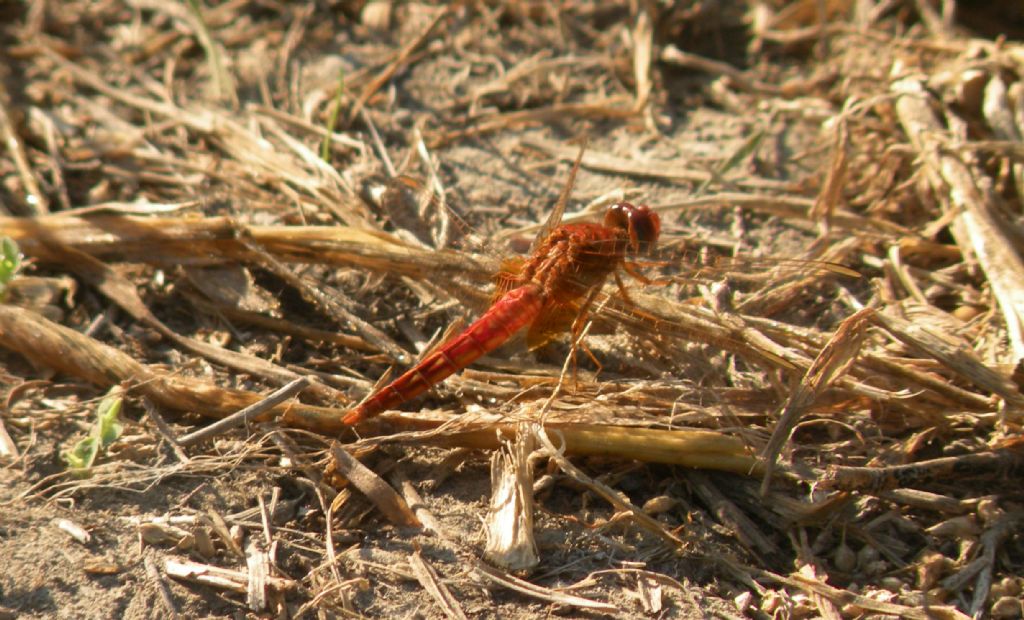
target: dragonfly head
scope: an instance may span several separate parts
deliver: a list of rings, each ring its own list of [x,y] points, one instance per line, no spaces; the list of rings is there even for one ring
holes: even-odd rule
[[[627,233],[630,252],[636,254],[646,254],[654,249],[660,232],[660,219],[658,214],[645,205],[636,205],[626,202],[621,202],[611,205],[607,210],[604,221],[605,226],[619,229]]]

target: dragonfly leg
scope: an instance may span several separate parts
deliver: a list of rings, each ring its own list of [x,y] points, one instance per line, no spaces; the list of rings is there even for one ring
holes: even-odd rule
[[[600,374],[603,369],[603,366],[595,355],[592,350],[582,339],[579,343],[579,348],[583,350],[591,360],[595,366],[595,377]],[[574,375],[574,381],[576,378]],[[578,386],[578,380],[577,382],[577,388]],[[574,364],[575,366],[575,359]]]
[[[665,286],[673,282],[673,279],[665,277],[651,278],[640,272],[637,268],[638,263],[627,262],[623,261],[622,267],[625,272],[633,278],[645,285],[658,286]],[[620,289],[622,288],[620,283]]]
[[[616,285],[622,298],[630,305],[636,307],[637,305],[630,296],[618,271],[614,271],[614,276]],[[625,270],[632,275],[636,276],[630,272],[629,268],[624,266]]]
[[[630,296],[617,270],[614,274],[617,287],[621,296],[626,303],[633,307],[634,312],[650,320],[659,321],[656,317],[644,311]],[[650,283],[659,285],[668,284],[668,280],[663,281],[659,280],[649,280]],[[626,267],[624,267],[629,274],[637,277]]]
[[[585,329],[588,323],[589,309],[600,291],[600,287],[594,287],[581,305],[571,327],[571,347],[570,351],[574,385],[577,390],[579,386],[578,375],[577,348],[582,349],[595,365],[596,369],[595,375],[600,374],[603,366],[588,345],[584,342]]]

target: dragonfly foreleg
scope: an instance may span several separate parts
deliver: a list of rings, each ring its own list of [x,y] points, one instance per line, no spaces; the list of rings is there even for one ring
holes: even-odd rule
[[[625,272],[633,278],[645,285],[656,286],[665,286],[673,282],[673,278],[663,277],[651,278],[645,275],[638,270],[639,263],[623,261],[622,267]],[[654,263],[652,264],[664,265],[668,263]]]

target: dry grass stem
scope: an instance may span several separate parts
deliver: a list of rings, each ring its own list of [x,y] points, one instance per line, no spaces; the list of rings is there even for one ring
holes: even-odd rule
[[[175,605],[167,583],[151,555],[147,555],[144,560],[147,575],[156,588],[160,598],[161,604],[164,610],[172,620],[178,620],[180,615]]]
[[[0,218],[0,230],[17,242],[26,255],[48,262],[61,262],[62,255],[42,242],[43,240],[99,258],[167,265],[187,264],[206,265],[242,260],[257,260],[237,237],[242,234],[279,260],[290,262],[312,262],[342,266],[360,267],[421,278],[438,273],[459,271],[471,277],[475,272],[482,280],[485,276],[482,267],[466,257],[461,257],[449,252],[429,252],[406,244],[389,235],[337,226],[323,227],[242,226],[230,218],[142,218],[98,215],[84,218],[54,215],[41,218]]]
[[[876,600],[870,597],[855,594],[849,591],[827,585],[819,580],[796,573],[786,576],[762,572],[766,578],[798,588],[811,595],[820,596],[839,606],[844,616],[856,616],[868,612],[875,612],[913,620],[968,620],[969,616],[948,605],[930,605],[925,609]]]
[[[1024,473],[1024,451],[1017,441],[1009,445],[992,451],[916,462],[912,464],[883,467],[864,467],[832,466],[820,482],[823,488],[876,494],[885,490],[924,485],[952,476],[963,479],[1010,476],[1016,477]]]
[[[631,518],[635,519],[638,525],[653,534],[661,538],[671,546],[682,546],[682,540],[659,523],[623,497],[620,493],[600,482],[589,477],[565,458],[564,453],[564,442],[561,447],[556,448],[545,429],[538,429],[537,436],[545,455],[552,459],[564,473],[591,490],[608,502],[618,511],[626,512]]]
[[[8,109],[10,98],[9,94],[4,86],[0,84],[0,138],[3,142],[5,148],[15,165],[25,192],[27,199],[17,206],[27,215],[42,215],[49,211],[48,200],[41,190],[39,185],[11,119]],[[9,214],[9,209],[5,206],[2,211]]]
[[[692,467],[707,468],[755,476],[761,471],[759,462],[740,438],[721,433],[705,431],[670,430],[560,421],[549,415],[544,428],[558,434],[566,454],[581,456],[604,456],[676,464]],[[420,428],[424,430],[407,434],[393,433],[365,440],[368,444],[400,442],[490,450],[499,449],[502,439],[516,436],[516,422],[457,420],[419,415],[386,413],[381,415],[377,424],[382,431],[386,424],[392,430]],[[373,421],[361,431],[374,433]]]
[[[957,242],[963,248],[976,254],[1000,305],[1009,335],[1014,363],[1024,357],[1024,280],[1024,260],[1017,251],[1013,238],[1008,236],[1006,225],[993,207],[999,200],[990,190],[977,184],[977,176],[957,155],[959,136],[947,134],[932,110],[932,101],[921,81],[912,76],[894,81],[892,89],[897,98],[896,107],[902,126],[927,167],[927,177],[936,192],[949,195],[948,205],[962,224],[967,237],[958,237]]]
[[[467,616],[459,604],[458,600],[440,579],[433,567],[423,559],[422,554],[417,551],[409,556],[410,567],[419,582],[435,600],[445,616],[454,620],[466,620]]]
[[[158,406],[177,411],[195,411],[211,417],[223,417],[262,400],[259,395],[239,390],[222,388],[205,381],[167,374],[139,363],[128,355],[67,328],[49,321],[40,315],[14,307],[0,306],[0,344],[9,349],[24,351],[34,362],[86,380],[98,386],[109,387],[124,381],[133,382],[135,393],[148,397]],[[265,419],[268,415],[290,417],[295,414],[298,419],[327,421],[337,417],[337,410],[300,404],[288,406],[278,405],[258,420]],[[324,427],[313,421],[312,427],[331,428],[329,421]]]
[[[418,527],[422,526],[413,512],[398,493],[382,479],[336,444],[330,447],[336,470],[356,488],[360,490],[392,523],[402,526]]]
[[[410,58],[429,38],[443,20],[451,15],[458,7],[458,3],[452,3],[444,10],[439,10],[436,15],[421,32],[398,51],[393,60],[364,87],[352,107],[349,113],[348,123],[352,123],[357,115],[362,111],[365,104],[383,86],[393,78],[397,72],[407,64]]]
[[[739,70],[727,63],[702,57],[696,54],[686,52],[673,45],[668,45],[662,50],[660,59],[664,62],[681,67],[693,69],[714,75],[726,76],[733,85],[743,90],[762,93],[769,95],[777,95],[782,94],[782,90],[777,86],[748,78]]]
[[[168,576],[183,580],[196,582],[210,587],[243,593],[247,592],[249,579],[247,573],[218,567],[185,560],[167,559],[164,565],[164,569]],[[280,592],[284,592],[294,589],[297,584],[292,580],[269,576],[264,580],[267,587]]]
[[[197,431],[182,436],[177,440],[177,444],[183,446],[193,445],[222,433],[229,429],[246,424],[297,395],[305,389],[309,383],[305,377],[300,377],[277,390],[255,403]]]
[[[490,582],[532,598],[570,607],[599,612],[610,613],[618,611],[616,607],[610,604],[600,602],[538,586],[492,567],[478,562],[475,566],[475,573]]]
[[[584,168],[626,176],[655,179],[683,183],[703,183],[713,179],[712,173],[706,171],[681,168],[673,162],[645,161],[634,158],[623,158],[589,149],[581,163]],[[538,139],[529,139],[523,143],[529,147],[545,151],[564,161],[571,161],[576,155],[576,149],[550,141]],[[755,190],[784,190],[788,188],[788,184],[768,179],[761,179],[744,174],[736,176],[735,182],[738,186]],[[732,176],[725,180],[733,181]]]

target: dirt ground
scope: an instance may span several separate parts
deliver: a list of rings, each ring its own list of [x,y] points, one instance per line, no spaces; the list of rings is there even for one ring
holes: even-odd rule
[[[1024,10],[965,0],[800,0],[793,2],[491,2],[429,3],[243,0],[222,2],[0,2],[0,231],[23,255],[17,275],[0,284],[0,618],[316,617],[1021,618],[1024,587],[1023,395],[1024,222]],[[352,429],[340,421],[389,371],[392,378],[488,309],[503,257],[526,253],[566,187],[582,142],[586,147],[561,221],[594,222],[615,201],[649,204],[662,218],[658,249],[626,266],[595,295],[581,345],[518,336],[427,393]],[[66,455],[97,431],[104,397],[122,398],[119,423],[87,468],[73,469]],[[195,438],[189,434],[252,404],[255,417]],[[308,382],[276,406],[260,399],[301,376]],[[554,331],[567,336],[580,308],[569,305]]]

